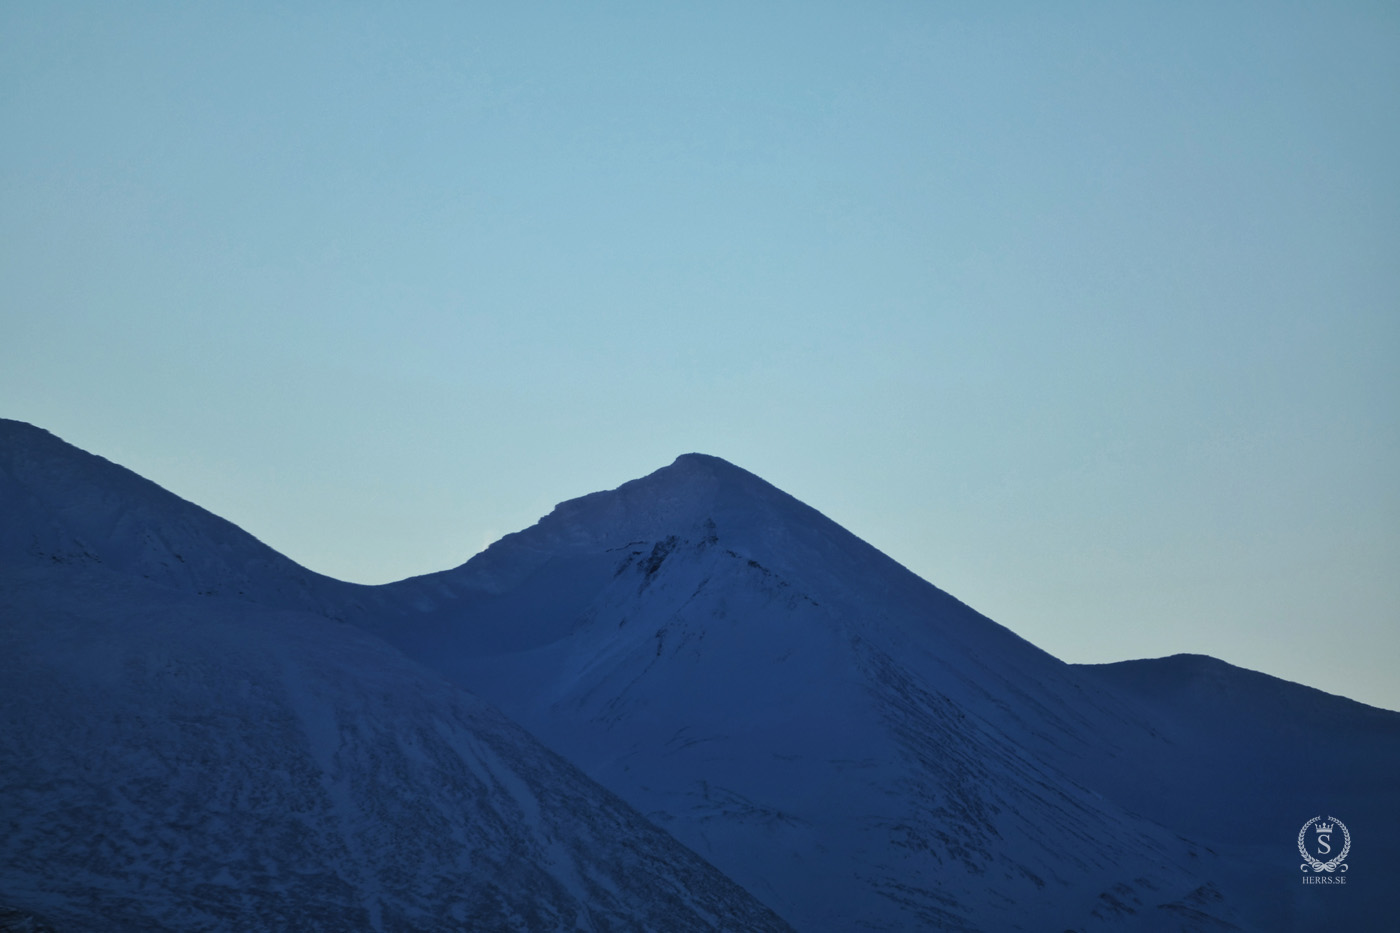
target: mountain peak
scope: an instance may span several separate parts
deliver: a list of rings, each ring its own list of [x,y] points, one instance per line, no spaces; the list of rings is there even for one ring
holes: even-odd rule
[[[717,468],[740,469],[734,465],[720,457],[700,452],[691,452],[678,455],[671,466],[684,465],[693,465]]]
[[[652,554],[640,566],[657,567],[666,555],[690,554],[698,559],[707,549],[796,593],[820,587],[825,605],[861,619],[865,589],[878,585],[885,598],[925,605],[941,619],[949,643],[965,641],[975,629],[999,643],[1014,642],[1011,652],[1043,653],[908,570],[825,515],[754,474],[717,456],[686,452],[666,466],[614,488],[562,502],[530,528],[503,537],[460,567],[414,579],[415,603],[425,612],[474,594],[494,596],[525,586],[526,591],[539,584],[541,593],[555,593],[561,584],[538,582],[566,565],[576,567],[585,576],[601,569],[605,579],[612,579],[638,553]]]
[[[562,502],[533,527],[519,533],[551,547],[602,544],[615,546],[639,539],[687,533],[727,515],[732,520],[759,512],[806,510],[802,504],[759,477],[719,457],[698,453],[685,453],[670,464],[610,490],[595,492]],[[519,537],[511,534],[505,541]]]
[[[744,488],[752,494],[774,493],[784,495],[781,491],[755,474],[717,456],[696,452],[678,455],[672,463],[636,480],[624,484],[619,490],[638,484],[645,486],[670,488],[676,491],[688,491],[697,494],[715,490],[719,486]]]
[[[752,547],[762,550],[783,549],[797,540],[839,542],[844,547],[869,548],[816,510],[754,474],[719,457],[698,453],[685,453],[666,466],[610,490],[592,493],[560,503],[534,526],[502,539],[475,560],[495,552],[544,551],[551,552],[617,548],[639,541],[659,541],[671,538],[698,540],[714,537],[746,550]]]
[[[679,455],[668,467],[661,468],[657,473],[670,472],[692,475],[705,475],[735,480],[743,478],[760,479],[750,472],[721,457],[699,452],[690,452]]]
[[[687,503],[692,506],[711,510],[740,505],[751,508],[761,503],[773,506],[780,504],[783,508],[802,507],[800,502],[755,474],[719,457],[701,453],[687,453],[679,456],[669,465],[619,487],[613,493],[627,499],[641,501]]]

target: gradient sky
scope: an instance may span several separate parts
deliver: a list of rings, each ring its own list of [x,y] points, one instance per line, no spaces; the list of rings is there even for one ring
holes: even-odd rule
[[[1091,662],[1196,651],[1393,709],[1400,705],[1400,13],[1395,3],[776,3],[692,4],[56,3],[0,5],[0,414],[38,424],[228,518],[315,571],[375,583],[454,566],[500,535],[527,526],[559,501],[646,474],[690,450],[723,456],[797,495],[943,588],[1065,660]]]

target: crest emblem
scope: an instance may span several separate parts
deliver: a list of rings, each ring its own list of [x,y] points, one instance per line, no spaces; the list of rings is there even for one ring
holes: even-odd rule
[[[1305,862],[1299,867],[1303,872],[1324,873],[1345,872],[1349,869],[1345,862],[1351,843],[1349,832],[1344,823],[1330,816],[1324,821],[1320,815],[1306,822],[1298,834],[1298,850]],[[1340,851],[1336,852],[1335,836],[1339,831],[1343,838]]]

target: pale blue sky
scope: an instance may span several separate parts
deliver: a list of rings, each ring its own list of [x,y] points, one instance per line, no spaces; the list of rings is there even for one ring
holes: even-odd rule
[[[784,487],[950,592],[1067,661],[1098,661],[1196,651],[1396,709],[1400,699],[1400,10],[1393,4],[803,4],[3,4],[0,21],[0,414],[39,424],[229,518],[314,570],[369,583],[446,568],[566,499],[644,474],[691,450],[720,455]]]

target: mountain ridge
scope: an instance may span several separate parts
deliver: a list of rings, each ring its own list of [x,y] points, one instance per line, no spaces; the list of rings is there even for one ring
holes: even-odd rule
[[[61,932],[283,929],[401,933],[448,930],[790,930],[771,910],[495,709],[370,634],[330,617],[336,599],[353,601],[362,588],[322,578],[298,589],[297,567],[231,525],[123,470],[31,428],[0,424],[0,509],[10,541],[0,552],[0,903],[17,925],[43,917]]]
[[[203,595],[229,595],[271,605],[327,612],[326,590],[358,586],[333,580],[297,564],[233,523],[169,491],[121,465],[74,447],[46,430],[24,422],[0,418],[0,498],[7,504],[7,519],[0,529],[0,559],[105,567],[118,573],[129,573],[175,589]]]
[[[1395,902],[1356,874],[1346,900],[1321,900],[1299,886],[1292,836],[1318,806],[1330,806],[1366,840],[1354,857],[1377,877],[1400,864],[1400,820],[1389,778],[1400,768],[1400,732],[1390,711],[1320,700],[1301,687],[1210,659],[1068,666],[914,574],[811,507],[719,457],[690,453],[638,480],[569,501],[457,568],[369,588],[312,575],[226,522],[36,428],[0,426],[0,497],[9,519],[0,549],[0,583],[12,593],[28,576],[75,580],[97,593],[131,585],[233,626],[274,610],[328,632],[352,630],[498,706],[579,769],[806,933],[852,929],[1191,929],[1307,929],[1327,913],[1358,925],[1390,915]],[[9,451],[35,443],[49,451],[50,461]],[[369,685],[357,675],[344,681],[348,697]],[[27,702],[25,696],[0,692],[0,703]],[[20,601],[46,618],[58,610]],[[51,914],[38,902],[13,905]]]
[[[803,503],[717,457],[685,456],[645,477],[562,504],[539,522],[456,569],[382,588],[377,632],[459,682],[471,685],[806,930],[841,930],[862,922],[895,930],[936,925],[1010,929],[1018,922],[997,904],[1006,895],[1075,927],[1145,925],[1162,916],[1263,929],[1284,929],[1313,906],[1261,892],[1284,879],[1270,876],[1260,860],[1280,814],[1312,806],[1284,765],[1300,761],[1290,743],[1261,739],[1242,724],[1232,732],[1126,689],[1103,673],[1065,664],[921,578]],[[1329,797],[1376,825],[1393,823],[1395,807],[1364,780],[1341,778],[1309,758]],[[1079,860],[1101,889],[1084,891],[1056,865],[1062,847],[1100,845],[1115,838],[1108,861]],[[1394,761],[1397,730],[1388,721],[1373,738],[1355,730],[1353,711],[1340,710],[1350,742],[1383,742],[1356,755]],[[840,816],[844,800],[896,801],[859,817]],[[1313,748],[1325,744],[1314,724],[1287,733]],[[950,864],[997,883],[946,881]],[[1182,884],[1214,873],[1222,882],[1203,891]],[[845,854],[828,857],[809,846],[814,838]],[[855,881],[840,876],[840,866],[860,865]],[[1263,733],[1279,731],[1265,704]],[[861,853],[905,852],[896,860]],[[1381,842],[1383,865],[1397,861]]]
[[[1053,869],[1055,846],[1039,824],[1084,822],[1125,840],[1108,848],[1141,872],[1101,881],[1105,890],[1143,878],[1185,897],[1181,869],[1148,868],[1142,852],[1167,853],[1179,844],[1157,828],[1076,789],[1059,772],[1064,759],[1097,747],[1095,728],[1130,729],[1105,695],[1086,703],[1066,700],[1080,685],[1069,667],[915,575],[810,507],[722,460],[688,456],[640,480],[564,503],[535,525],[452,571],[382,587],[374,631],[504,707],[547,742],[717,863],[801,928],[839,930],[860,924],[1006,926],[987,881],[972,900],[939,882],[939,865],[960,865],[973,876],[990,874],[1072,925],[1094,914],[1096,891],[1039,897],[1048,879],[1074,892],[1077,884]],[[868,816],[843,815],[844,799],[879,801]],[[1022,839],[1015,850],[998,849],[997,837]],[[812,838],[837,855],[824,856],[800,840]],[[853,879],[840,866],[862,864]],[[909,852],[897,858],[858,852]],[[1167,862],[1190,858],[1182,847]],[[1097,861],[1100,878],[1114,868]]]
[[[1163,691],[1173,688],[1186,690],[1190,682],[1211,682],[1226,677],[1236,683],[1245,678],[1278,693],[1297,690],[1304,696],[1317,695],[1324,702],[1335,701],[1394,716],[1400,716],[1400,712],[1284,678],[1208,655],[1191,652],[1180,652],[1162,657],[1133,659],[1093,664],[1077,663],[1073,667],[1120,679],[1122,686],[1132,686],[1137,692],[1148,693],[1154,688]]]

